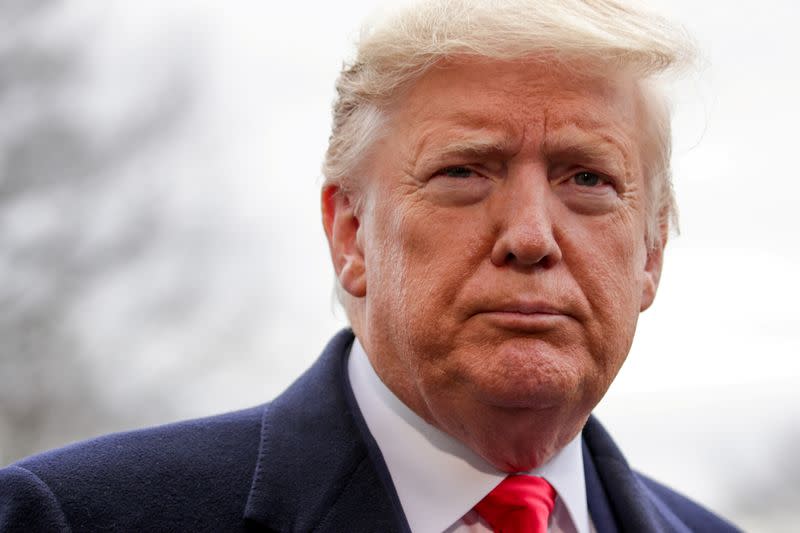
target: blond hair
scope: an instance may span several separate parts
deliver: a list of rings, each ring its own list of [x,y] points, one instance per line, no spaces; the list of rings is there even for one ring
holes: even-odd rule
[[[675,221],[677,212],[671,182],[670,162],[671,152],[670,114],[665,99],[653,81],[660,74],[688,65],[693,57],[692,42],[681,28],[669,24],[663,18],[614,0],[430,0],[406,8],[363,29],[355,61],[343,68],[336,86],[338,95],[333,107],[333,126],[323,168],[326,184],[335,184],[347,191],[354,187],[359,165],[368,156],[370,147],[380,135],[388,106],[402,89],[421,77],[431,66],[444,59],[464,56],[503,60],[538,57],[565,69],[577,62],[597,66],[598,73],[621,70],[634,75],[642,87],[642,110],[646,118],[642,148],[646,161],[648,215],[647,238],[649,247],[660,242],[660,228]]]

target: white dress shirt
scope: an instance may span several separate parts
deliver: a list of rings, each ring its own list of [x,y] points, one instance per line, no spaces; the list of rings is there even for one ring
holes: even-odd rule
[[[496,469],[459,441],[429,424],[403,404],[376,374],[360,343],[355,339],[348,362],[348,374],[356,401],[370,431],[381,451],[412,533],[467,533],[492,532],[489,526],[472,508],[509,474]],[[590,522],[587,505],[580,433],[547,463],[527,473],[545,478],[558,493],[548,528],[549,533],[592,533],[594,529]]]

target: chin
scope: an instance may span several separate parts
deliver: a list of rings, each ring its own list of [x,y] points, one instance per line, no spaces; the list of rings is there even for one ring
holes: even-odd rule
[[[566,364],[562,361],[557,364],[542,363],[523,369],[504,365],[494,372],[488,372],[486,368],[481,374],[469,377],[465,382],[470,384],[470,395],[478,402],[485,405],[502,409],[519,409],[533,412],[556,410],[562,407],[582,402],[586,381],[573,365]]]
[[[527,376],[523,379],[508,379],[503,387],[486,388],[482,394],[476,394],[476,398],[487,404],[502,408],[515,409],[524,409],[534,411],[542,411],[554,409],[580,401],[580,395],[581,387],[580,380],[568,375],[561,374],[555,376],[547,375]]]

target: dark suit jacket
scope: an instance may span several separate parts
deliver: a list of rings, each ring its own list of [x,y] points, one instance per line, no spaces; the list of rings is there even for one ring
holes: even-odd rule
[[[0,470],[0,531],[48,532],[73,531],[250,531],[393,532],[408,531],[406,520],[380,453],[363,420],[351,392],[344,363],[353,339],[352,332],[342,331],[329,344],[318,361],[283,394],[265,406],[219,416],[98,438],[29,458]],[[599,532],[736,531],[732,526],[671,490],[631,471],[616,446],[597,421],[591,418],[583,432],[588,499],[591,516]]]

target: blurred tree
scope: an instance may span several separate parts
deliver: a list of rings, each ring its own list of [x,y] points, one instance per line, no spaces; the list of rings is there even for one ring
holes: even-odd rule
[[[155,85],[155,106],[130,105],[114,122],[111,134],[101,133],[76,111],[72,97],[86,90],[91,81],[86,59],[93,27],[67,28],[58,23],[65,6],[52,0],[0,1],[0,148],[0,377],[0,464],[60,443],[137,422],[136,408],[123,413],[104,400],[93,353],[73,316],[96,289],[135,263],[160,252],[174,235],[165,234],[166,214],[144,181],[133,186],[126,166],[156,145],[165,145],[186,115],[191,103],[191,80],[188,70],[174,67],[163,80],[141,80]],[[173,318],[191,309],[200,295],[193,291],[193,278],[174,275],[168,279],[170,289],[147,303],[158,308],[171,306]],[[192,247],[202,250],[209,246],[202,240],[184,245],[193,261]],[[113,218],[98,216],[114,205]],[[104,225],[114,226],[103,236]]]

